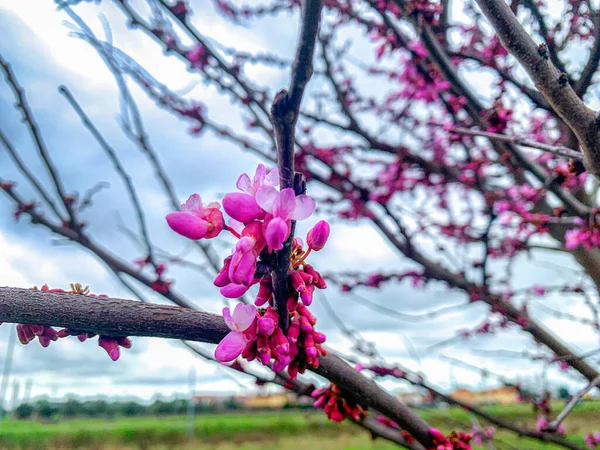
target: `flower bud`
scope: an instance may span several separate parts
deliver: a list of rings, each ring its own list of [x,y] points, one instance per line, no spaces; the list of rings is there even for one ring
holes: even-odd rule
[[[229,269],[231,264],[232,256],[228,256],[230,257],[225,258],[223,267],[220,271],[216,277],[214,281],[214,285],[221,288],[227,286],[231,281],[229,277]]]
[[[255,306],[261,306],[268,302],[272,299],[272,293],[271,278],[269,277],[261,281],[259,285],[259,289],[255,301]]]
[[[306,238],[308,247],[313,250],[316,251],[322,250],[326,243],[330,234],[330,226],[325,220],[321,220],[308,232]]]
[[[258,321],[258,332],[264,335],[269,336],[274,333],[275,327],[275,323],[273,319],[266,317],[261,317]]]

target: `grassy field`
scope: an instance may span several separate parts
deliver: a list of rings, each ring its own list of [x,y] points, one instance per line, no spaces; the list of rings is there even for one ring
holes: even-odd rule
[[[316,449],[339,450],[365,449],[382,450],[396,447],[381,440],[373,441],[365,432],[351,424],[336,424],[329,422],[320,411],[288,411],[273,413],[203,415],[195,418],[193,437],[186,439],[187,422],[185,417],[129,418],[61,421],[57,423],[45,424],[33,421],[18,421],[6,420],[0,423],[0,449],[40,450],[77,449],[111,450],[122,449],[169,450],[173,449],[224,450]],[[589,431],[600,429],[600,402],[591,402],[579,405],[566,422],[568,432],[573,434],[573,441],[583,445],[582,436]],[[469,428],[471,421],[469,414],[456,408],[445,411],[437,410],[426,410],[421,413],[431,424],[445,431],[451,428]],[[533,427],[536,419],[527,405],[489,406],[488,411],[508,420]],[[495,448],[544,449],[561,448],[519,438],[508,432],[499,432]]]

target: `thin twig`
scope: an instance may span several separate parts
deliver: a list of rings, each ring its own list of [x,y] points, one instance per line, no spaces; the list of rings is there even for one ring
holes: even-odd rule
[[[128,193],[136,214],[141,235],[145,244],[148,259],[153,266],[156,267],[154,259],[153,250],[143,209],[131,178],[121,163],[116,152],[110,145],[96,127],[76,100],[70,91],[66,86],[60,86],[59,91],[74,110],[81,120],[83,124],[90,132],[107,155],[113,164],[114,168],[121,178]]]
[[[544,431],[548,431],[553,432],[557,430],[559,426],[566,418],[577,404],[583,397],[586,394],[592,389],[600,384],[600,375],[593,380],[583,389],[573,396],[567,405],[559,414],[554,421],[553,421],[544,428]]]
[[[582,161],[584,157],[583,153],[561,145],[554,145],[542,143],[524,138],[476,130],[458,127],[450,129],[449,132],[464,135],[485,137],[489,139],[501,141],[523,146],[533,148],[561,156],[572,158],[579,161]]]
[[[62,221],[63,219],[62,215],[48,193],[46,191],[25,164],[12,144],[8,139],[4,133],[0,129],[0,141],[19,170],[30,183],[48,205],[58,218]]]
[[[78,230],[82,226],[77,222],[73,205],[74,201],[73,197],[67,195],[63,183],[53,162],[32,112],[26,98],[24,90],[19,84],[15,75],[7,61],[0,54],[0,69],[4,74],[7,82],[12,89],[17,101],[16,106],[23,114],[23,118],[27,126],[30,131],[36,147],[53,182],[57,193],[61,200],[69,216],[70,225],[74,230]]]

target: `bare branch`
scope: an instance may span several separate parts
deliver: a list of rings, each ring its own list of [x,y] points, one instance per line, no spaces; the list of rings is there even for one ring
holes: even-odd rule
[[[584,156],[583,153],[561,145],[554,145],[542,143],[528,139],[515,136],[510,136],[502,134],[494,133],[463,128],[453,128],[448,131],[456,134],[485,137],[491,139],[537,149],[554,154],[582,161]]]
[[[57,170],[52,160],[29,105],[27,102],[23,88],[20,86],[12,69],[6,60],[5,61],[0,54],[0,69],[4,74],[7,82],[13,91],[17,101],[16,106],[22,113],[25,122],[32,135],[34,142],[39,154],[42,159],[53,182],[57,193],[61,200],[70,218],[70,226],[75,230],[79,229],[81,225],[77,222],[73,206],[73,198],[67,195],[67,194]]]
[[[576,394],[572,396],[572,397],[567,405],[559,414],[556,419],[546,426],[544,430],[547,431],[556,431],[561,423],[563,422],[577,404],[583,397],[586,394],[592,389],[600,385],[600,375],[593,380],[583,389]]]
[[[136,213],[140,232],[143,238],[150,263],[154,265],[153,250],[147,226],[144,212],[132,180],[130,176],[122,165],[115,150],[114,150],[95,126],[76,100],[66,86],[60,86],[59,91],[66,99],[79,117],[84,125],[90,132],[110,159],[116,171],[121,178],[129,195],[131,202]]]
[[[59,219],[63,221],[63,217],[52,199],[37,179],[27,167],[12,144],[0,129],[0,141],[19,170],[31,184]]]
[[[147,336],[217,343],[230,331],[220,316],[175,306],[151,304],[137,301],[87,296],[75,294],[60,294],[24,289],[1,287],[0,292],[0,322],[35,324],[62,327],[73,330],[111,336]]]

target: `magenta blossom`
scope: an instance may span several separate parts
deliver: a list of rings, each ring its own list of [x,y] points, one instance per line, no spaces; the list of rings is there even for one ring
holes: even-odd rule
[[[257,258],[265,245],[265,241],[262,232],[262,223],[258,222],[253,222],[244,227],[241,233],[241,237],[237,243],[233,254],[229,271],[229,278],[234,283],[250,286],[254,279]]]
[[[120,347],[127,348],[131,348],[131,341],[126,337],[114,337],[104,336],[100,335],[98,341],[98,345],[104,349],[108,354],[110,358],[114,361],[118,360],[120,356]],[[86,339],[82,339],[80,336],[80,342]]]
[[[267,172],[266,168],[263,164],[259,164],[257,168],[253,179],[251,181],[247,174],[243,174],[237,179],[236,187],[243,192],[247,194],[255,197],[258,190],[262,187],[273,187],[279,185],[279,171],[276,167]]]
[[[310,197],[306,195],[302,195],[296,196],[292,188],[286,188],[279,192],[273,187],[268,187],[264,186],[256,193],[256,200],[262,209],[272,216],[269,220],[265,219],[265,226],[263,229],[265,239],[270,250],[280,250],[291,231],[291,220],[302,220],[308,218],[314,212],[315,206],[314,200]]]
[[[232,331],[225,336],[218,345],[215,351],[215,358],[219,361],[224,363],[235,360],[242,352],[248,343],[256,338],[256,331],[254,326],[256,315],[256,307],[253,305],[245,305],[242,303],[238,303],[235,308],[232,315],[229,307],[223,308],[223,317],[226,324]]]
[[[264,165],[260,164],[257,169],[253,179],[244,173],[238,179],[236,186],[243,193],[231,193],[226,195],[223,200],[223,206],[228,215],[237,221],[246,224],[264,216],[264,212],[258,204],[256,198],[257,193],[261,188],[274,189],[279,183],[279,174],[278,169],[273,169],[268,172]]]
[[[308,232],[306,238],[308,247],[312,250],[318,251],[323,249],[329,237],[330,233],[330,226],[327,221],[321,220]]]
[[[594,450],[596,449],[598,444],[600,444],[600,432],[596,431],[593,432],[588,434],[587,434],[584,439],[586,444],[589,449]]]
[[[169,213],[166,217],[167,222],[171,229],[177,233],[189,239],[196,240],[205,238],[208,239],[216,237],[223,230],[223,216],[221,212],[219,203],[213,202],[207,205],[203,205],[201,197],[197,194],[192,194],[185,203],[181,205],[181,211]]]

